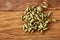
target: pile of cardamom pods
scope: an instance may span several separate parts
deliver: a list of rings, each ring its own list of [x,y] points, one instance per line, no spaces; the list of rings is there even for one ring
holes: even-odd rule
[[[52,22],[56,22],[56,20],[54,19],[49,19],[51,12],[49,11],[50,12],[46,12],[43,10],[48,8],[48,6],[47,2],[44,2],[43,1],[42,6],[35,7],[35,6],[28,7],[25,11],[23,17],[22,15],[22,19],[25,23],[23,27],[23,29],[26,33],[27,32],[31,33],[37,30],[41,32],[42,34],[43,32],[44,31],[48,29],[48,23]]]

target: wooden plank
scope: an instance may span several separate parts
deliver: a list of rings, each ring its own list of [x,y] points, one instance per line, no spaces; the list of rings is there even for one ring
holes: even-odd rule
[[[8,12],[9,11],[5,12],[0,12],[0,22],[9,20],[14,19],[21,19],[21,17],[24,13],[24,11],[16,11],[10,12],[12,11]],[[51,11],[51,15],[50,18],[54,18],[58,20],[60,20],[60,11]]]
[[[41,35],[41,33],[37,31],[33,33],[25,33],[22,28],[24,23],[21,18],[22,14],[23,16],[24,11],[26,8],[26,7],[31,6],[33,5],[38,6],[42,3],[43,0],[0,0],[0,40],[60,40],[60,5],[60,0],[48,0],[49,7],[48,11],[51,11],[52,12],[50,17],[51,19],[54,18],[58,20],[59,20],[59,21],[58,21],[55,23],[51,23],[48,25],[49,29],[43,33],[45,34],[43,35]],[[23,11],[19,11],[22,10],[23,10]]]
[[[28,0],[30,1],[26,0],[1,0],[0,3],[0,9],[3,10],[19,10],[24,9],[28,6],[35,5],[37,5],[39,0]]]
[[[0,38],[0,39],[2,39],[2,40],[60,40],[59,36],[54,35],[56,36],[44,35],[44,36],[40,35],[40,37],[34,37],[34,36],[33,37],[28,37],[28,36],[26,36],[22,38]],[[41,36],[42,36],[42,37]],[[45,37],[44,37],[45,36]]]
[[[0,38],[3,39],[7,39],[5,40],[12,39],[16,39],[14,40],[18,39],[19,40],[19,39],[24,40],[22,39],[26,40],[27,38],[27,40],[32,39],[36,39],[36,40],[38,39],[41,40],[39,39],[48,40],[48,39],[55,40],[53,39],[58,40],[56,39],[60,40],[60,33],[58,33],[60,29],[58,30],[57,30],[54,28],[50,30],[50,28],[47,32],[46,31],[44,35],[42,35],[38,32],[32,33],[25,33],[22,29],[18,28],[14,29],[10,29],[6,30],[0,32]],[[51,27],[53,27],[52,25]],[[56,27],[58,26],[54,26]],[[17,27],[17,26],[16,25],[16,27]],[[58,29],[59,28],[57,28],[57,29]],[[54,31],[54,29],[55,29],[55,30]]]
[[[37,31],[34,33],[25,33],[22,28],[22,27],[24,23],[21,18],[22,14],[23,16],[24,11],[8,11],[4,12],[0,12],[0,39],[3,40],[60,40],[60,21],[56,22],[57,23],[52,23],[48,25],[49,29],[43,33],[45,34],[43,35],[41,35],[41,33]],[[58,20],[60,20],[60,11],[51,11],[52,13],[50,14],[52,14],[50,18],[54,18]]]
[[[5,30],[18,28],[22,28],[22,26],[24,23],[21,18],[21,16],[22,16],[24,11],[20,11],[16,12],[15,11],[13,12],[0,12],[0,31],[4,31]],[[50,18],[56,18],[54,19],[60,20],[60,15],[59,17],[60,13],[59,15],[60,11],[52,11],[51,10],[52,14]],[[57,26],[57,24],[58,26],[60,23],[58,20],[58,22],[53,24],[53,23],[49,26],[52,26],[52,29],[54,28],[56,28],[58,31],[59,29],[59,26],[58,27],[58,29]],[[55,29],[54,29],[54,30],[55,30]],[[52,31],[52,30],[51,30],[51,31]]]
[[[5,33],[9,34],[10,36],[10,34],[13,35],[19,36],[17,35],[21,36],[25,36],[23,35],[30,36],[28,34],[30,33],[25,33],[22,28],[23,26],[23,24],[20,24],[14,23],[12,24],[11,24],[7,26],[0,28],[0,34]],[[48,25],[49,29],[43,34],[47,35],[60,35],[60,29],[59,24],[60,26],[60,21],[57,23],[52,23]],[[40,32],[36,31],[35,33],[31,33],[34,34],[36,36],[41,35]],[[3,36],[4,36],[4,35],[3,34]],[[32,35],[31,34],[31,36],[32,36]]]
[[[25,10],[27,8],[25,7],[32,6],[32,5],[39,6],[42,2],[42,0],[28,0],[30,1],[26,0],[0,0],[0,9],[1,11],[6,10]],[[57,8],[59,11],[60,7],[60,0],[47,0],[49,5],[50,6],[48,7],[53,9],[53,7],[56,11]]]

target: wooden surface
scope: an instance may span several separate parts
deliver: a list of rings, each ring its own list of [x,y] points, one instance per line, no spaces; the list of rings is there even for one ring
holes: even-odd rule
[[[45,35],[41,35],[40,32],[36,31],[38,32],[32,33],[25,33],[22,29],[22,27],[24,23],[21,19],[22,14],[23,16],[24,10],[25,10],[27,6],[36,5],[34,6],[39,6],[40,4],[41,2],[42,4],[42,0],[0,0],[0,40],[60,40],[60,5],[60,0],[48,0],[49,6],[48,12],[49,11],[53,12],[51,13],[51,17],[49,18],[54,18],[58,20],[59,20],[59,21],[58,21],[55,23],[53,23],[49,24],[49,29],[43,34]]]

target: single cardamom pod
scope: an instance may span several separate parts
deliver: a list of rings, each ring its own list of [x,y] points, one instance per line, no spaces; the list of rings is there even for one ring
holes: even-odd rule
[[[43,25],[44,24],[40,23],[40,27],[43,27]]]
[[[31,7],[32,11],[34,10],[35,6],[34,5]]]
[[[26,32],[28,32],[28,29],[23,30]]]
[[[41,30],[41,34],[43,34],[43,30]]]
[[[44,28],[48,26],[47,25],[45,22],[44,27]]]
[[[51,19],[52,22],[56,22],[56,20],[55,19]]]
[[[31,33],[35,32],[34,31],[34,30],[35,29],[31,30]]]
[[[46,24],[50,22],[48,20],[44,22],[46,23]]]
[[[25,12],[29,12],[30,10],[30,8],[28,6],[25,11]]]
[[[48,6],[48,3],[47,2],[43,2],[44,5]]]
[[[26,29],[24,25],[23,26],[23,30],[25,30]]]
[[[34,19],[31,19],[30,23],[34,22]]]
[[[49,17],[51,13],[50,11],[47,13],[47,17]]]
[[[22,15],[22,20],[25,20],[26,18],[25,14],[23,17]]]
[[[48,29],[48,27],[42,29],[44,30],[44,31]]]
[[[33,18],[33,16],[34,15],[30,14],[31,18]]]
[[[43,8],[47,8],[47,6],[43,5]]]
[[[45,8],[48,8],[48,6],[47,2],[43,2],[43,6],[41,7]]]
[[[37,6],[37,11],[40,11],[38,12],[42,11],[42,9],[40,5],[38,8]]]
[[[31,32],[32,28],[30,28],[29,27],[28,32]]]

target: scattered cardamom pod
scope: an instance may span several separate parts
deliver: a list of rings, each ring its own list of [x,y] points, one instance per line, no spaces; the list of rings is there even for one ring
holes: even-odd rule
[[[28,32],[28,29],[23,30],[26,32]]]
[[[51,19],[52,22],[56,22],[58,20],[55,19]]]
[[[37,6],[37,11],[41,12],[42,10],[43,9],[39,6],[38,8]]]
[[[41,7],[45,8],[48,8],[48,6],[47,2],[43,2],[43,6]]]
[[[43,2],[43,6],[41,6],[35,7],[34,5],[30,7],[28,7],[25,11],[23,17],[22,15],[22,19],[25,23],[23,27],[23,30],[26,32],[32,33],[36,30],[40,31],[42,35],[44,32],[44,31],[48,29],[48,23],[52,22],[56,22],[56,20],[54,19],[49,19],[51,12],[50,11],[48,12],[43,12],[45,8],[47,9],[48,8],[48,4],[45,2]]]

